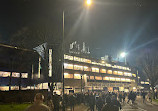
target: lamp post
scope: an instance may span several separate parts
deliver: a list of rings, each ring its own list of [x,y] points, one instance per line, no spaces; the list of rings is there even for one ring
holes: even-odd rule
[[[62,101],[63,109],[61,110],[65,111],[65,102],[64,104],[65,100],[65,96],[64,98],[65,90],[64,92],[65,88],[65,84],[64,71],[64,58],[65,48],[64,50],[65,46],[65,42],[64,44],[65,40],[64,42],[65,33],[64,30],[65,32],[65,12],[63,9],[62,18],[62,30],[63,28],[62,34],[63,32],[62,39],[62,56],[63,54],[62,61],[62,78],[63,86],[62,90],[64,91],[62,91],[63,95],[63,100]],[[92,0],[87,0],[85,1],[86,5],[86,6],[90,6],[92,4]],[[82,89],[82,83],[81,85],[81,91]],[[81,78],[81,80],[82,80],[82,79]]]

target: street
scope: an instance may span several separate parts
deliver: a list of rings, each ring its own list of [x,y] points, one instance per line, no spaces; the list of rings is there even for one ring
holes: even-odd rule
[[[146,101],[146,103],[143,103],[142,98],[139,96],[137,96],[137,98],[133,106],[131,103],[127,104],[128,103],[122,104],[122,111],[158,111],[158,104],[153,104],[155,103],[152,104]],[[87,107],[82,104],[80,105],[76,105],[75,107],[75,111],[90,111],[88,107]],[[71,111],[68,107],[66,111]],[[97,111],[96,109],[95,111]]]

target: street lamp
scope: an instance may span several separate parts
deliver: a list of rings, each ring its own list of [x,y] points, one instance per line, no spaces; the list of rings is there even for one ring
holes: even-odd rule
[[[65,77],[64,77],[64,53],[65,53],[65,43],[64,42],[66,41],[64,39],[65,39],[65,11],[63,10],[63,13],[62,13],[62,55],[63,55],[63,57],[62,57],[62,82],[63,82],[63,87],[62,90],[63,90],[62,93],[63,93],[63,100],[62,100],[62,103],[63,103],[62,105],[63,105],[63,109],[62,110],[65,111],[65,104],[64,104],[65,101],[64,101],[65,100],[64,94],[66,93],[64,91],[65,90]],[[86,0],[86,5],[89,6],[92,4],[92,0]],[[82,79],[81,80],[82,80]],[[81,84],[82,85],[82,84]],[[82,86],[81,87],[82,87]],[[81,90],[82,90],[82,89]]]
[[[119,55],[126,60],[124,60],[125,64],[126,66],[127,64],[126,58],[127,54],[126,52],[125,52],[123,52]]]

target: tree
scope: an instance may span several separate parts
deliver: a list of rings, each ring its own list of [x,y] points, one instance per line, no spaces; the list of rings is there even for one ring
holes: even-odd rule
[[[138,63],[140,64],[137,64],[141,67],[143,74],[149,79],[153,92],[154,90],[154,88],[158,82],[158,52],[154,49],[145,49],[147,50],[143,50],[139,57]]]

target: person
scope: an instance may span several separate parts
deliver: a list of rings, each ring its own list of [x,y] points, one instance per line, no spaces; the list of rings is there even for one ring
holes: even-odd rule
[[[103,107],[101,111],[119,111],[119,107],[116,106],[111,103],[111,98],[109,97],[106,98],[106,103]]]
[[[120,111],[122,108],[122,107],[120,103],[114,95],[112,97],[111,104],[115,106],[119,107]]]
[[[126,94],[123,90],[123,104],[125,102]]]
[[[132,92],[131,90],[128,96],[128,100],[127,103],[131,102],[129,101],[132,100]]]
[[[34,104],[28,107],[27,108],[25,111],[50,111],[50,108],[47,106],[43,104],[44,97],[41,93],[37,93],[34,98]]]
[[[104,102],[101,96],[100,95],[96,103],[96,104],[98,111],[102,111],[101,110],[103,106]]]
[[[153,92],[149,91],[148,96],[150,102],[152,103],[152,93]]]
[[[47,103],[47,105],[50,109],[50,111],[54,111],[54,106],[53,102],[51,98],[48,98]]]
[[[56,93],[55,91],[53,97],[54,110],[55,111],[59,111],[59,108],[60,98]]]
[[[143,103],[145,103],[145,98],[146,94],[143,90],[142,95],[143,99]]]
[[[71,111],[74,111],[75,99],[75,98],[72,92],[71,91],[69,98],[69,100]]]
[[[91,109],[89,110],[94,111],[95,101],[95,97],[92,92],[89,96],[89,103],[88,101],[90,108]]]
[[[119,102],[122,102],[123,97],[121,92],[119,92],[118,99],[119,97]]]

